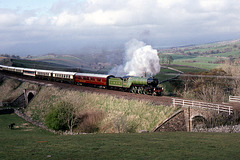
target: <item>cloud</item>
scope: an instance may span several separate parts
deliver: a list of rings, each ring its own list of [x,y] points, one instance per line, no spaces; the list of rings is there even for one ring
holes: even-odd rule
[[[64,50],[71,49],[72,45],[68,47],[65,45],[78,41],[80,45],[73,45],[79,47],[74,50],[81,49],[84,45],[95,46],[105,45],[109,43],[113,44],[123,44],[130,39],[135,38],[146,41],[156,46],[168,46],[189,44],[193,43],[197,43],[235,38],[239,37],[240,29],[240,1],[236,0],[177,0],[124,0],[114,0],[114,4],[112,0],[74,0],[70,1],[64,0],[59,0],[54,3],[49,4],[49,6],[39,8],[30,7],[31,9],[22,7],[14,9],[6,8],[0,8],[0,36],[5,38],[0,41],[0,52],[11,52],[11,48],[18,46],[16,50],[30,52],[23,47],[33,43],[36,48],[36,52],[48,52],[48,50],[61,50],[61,46],[65,46]],[[54,44],[56,42],[61,45],[46,46],[44,49],[42,45],[48,43]]]
[[[14,26],[18,24],[18,18],[17,14],[10,10],[0,9],[0,26],[1,28],[6,27],[6,28],[9,27]]]

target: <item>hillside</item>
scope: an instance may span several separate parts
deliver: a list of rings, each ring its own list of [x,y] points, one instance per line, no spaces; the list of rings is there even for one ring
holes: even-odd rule
[[[215,68],[224,63],[227,61],[231,61],[235,59],[240,57],[240,40],[233,40],[235,41],[230,41],[214,43],[202,45],[197,45],[186,47],[179,47],[167,49],[163,49],[159,50],[159,54],[162,62],[166,61],[166,56],[170,56],[174,59],[173,64],[190,66],[197,67],[205,69],[211,69]]]
[[[55,53],[39,56],[33,56],[27,57],[27,60],[39,61],[44,62],[50,63],[58,65],[62,65],[63,64],[69,68],[79,68],[84,71],[96,72],[101,73],[107,73],[111,68],[114,64],[117,64],[118,60],[117,61],[113,55],[118,54],[119,56],[119,51],[113,51],[109,52],[109,51],[104,52],[100,52],[94,51],[83,54],[84,53],[78,54],[71,54],[73,55],[67,54],[53,54]]]

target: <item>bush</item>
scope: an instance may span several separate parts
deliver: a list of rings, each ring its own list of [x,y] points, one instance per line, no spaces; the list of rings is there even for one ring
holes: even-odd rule
[[[127,116],[124,112],[123,114],[116,115],[116,116],[113,121],[113,124],[116,129],[117,129],[118,133],[135,133],[138,126],[135,121],[132,121],[128,120]]]
[[[101,122],[104,117],[104,113],[101,111],[95,111],[87,110],[89,111],[85,111],[81,113],[80,114],[78,118],[80,120],[78,126],[78,131],[87,133],[91,133],[98,132],[99,130],[99,126]]]
[[[55,130],[67,130],[69,129],[68,124],[68,120],[70,116],[73,116],[73,105],[69,103],[65,102],[60,102],[55,106],[51,108],[49,112],[46,116],[45,119],[45,123],[47,126],[48,127]],[[70,114],[72,115],[69,115]]]
[[[76,108],[74,108],[72,104],[65,102],[61,102],[51,108],[49,112],[46,116],[45,119],[45,123],[47,127],[55,130],[61,130],[63,131],[68,130],[73,133],[73,129],[76,127],[75,131],[91,133],[100,131],[99,130],[99,125],[104,116],[103,112],[101,111],[93,111],[89,110],[87,111],[83,111],[79,113],[77,112]]]

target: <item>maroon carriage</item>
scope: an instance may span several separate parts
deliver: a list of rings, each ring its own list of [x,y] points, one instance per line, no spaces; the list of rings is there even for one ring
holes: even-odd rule
[[[86,85],[99,87],[104,88],[108,87],[108,79],[115,76],[110,75],[95,74],[89,73],[77,73],[75,76],[75,84],[80,85]]]

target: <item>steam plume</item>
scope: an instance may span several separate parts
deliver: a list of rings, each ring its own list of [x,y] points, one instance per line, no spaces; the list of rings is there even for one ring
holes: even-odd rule
[[[126,43],[125,48],[125,52],[124,57],[123,64],[113,68],[109,73],[110,74],[117,76],[124,76],[128,75],[129,76],[141,76],[150,75],[152,76],[157,74],[160,70],[159,57],[158,58],[157,50],[153,49],[150,45],[146,45],[144,42],[134,39]]]

